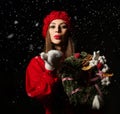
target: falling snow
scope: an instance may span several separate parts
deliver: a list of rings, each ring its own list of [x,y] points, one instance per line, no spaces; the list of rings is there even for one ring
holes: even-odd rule
[[[1,26],[0,37],[0,48],[1,52],[0,61],[0,71],[2,79],[1,80],[1,88],[2,92],[0,92],[0,97],[2,98],[1,103],[10,106],[12,105],[18,107],[20,106],[22,110],[19,108],[17,108],[21,113],[26,112],[30,112],[27,107],[25,110],[26,105],[35,107],[31,104],[33,103],[37,107],[37,103],[29,100],[25,92],[25,88],[24,84],[25,80],[25,70],[28,63],[32,57],[38,55],[43,49],[44,44],[44,40],[41,34],[43,18],[48,12],[54,9],[60,9],[68,11],[74,24],[73,29],[73,33],[76,49],[77,52],[83,50],[91,53],[95,50],[101,50],[102,54],[103,54],[108,58],[107,60],[109,65],[113,70],[115,75],[112,83],[113,99],[115,98],[115,101],[113,101],[114,105],[118,105],[115,103],[118,99],[114,97],[118,90],[120,90],[120,71],[119,67],[120,49],[120,45],[119,41],[120,35],[120,2],[117,0],[106,0],[102,1],[92,0],[70,0],[69,2],[62,0],[46,0],[42,1],[36,0],[17,0],[15,1],[11,0],[7,1],[1,0],[0,3]],[[37,108],[32,108],[34,109],[39,112]]]

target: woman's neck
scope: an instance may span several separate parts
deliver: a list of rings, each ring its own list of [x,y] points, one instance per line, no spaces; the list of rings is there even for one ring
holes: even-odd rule
[[[65,47],[62,45],[54,45],[54,48],[57,50],[62,51],[64,56],[63,57],[64,60],[66,58],[65,53]]]
[[[62,47],[57,45],[55,45],[55,49],[61,51],[62,51]]]

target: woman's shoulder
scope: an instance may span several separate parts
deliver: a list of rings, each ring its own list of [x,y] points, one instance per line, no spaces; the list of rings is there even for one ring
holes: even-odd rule
[[[40,64],[38,65],[43,64],[44,64],[44,62],[42,58],[41,59],[40,55],[35,55],[37,56],[32,57],[29,62],[29,64],[33,64],[31,65],[36,64]]]

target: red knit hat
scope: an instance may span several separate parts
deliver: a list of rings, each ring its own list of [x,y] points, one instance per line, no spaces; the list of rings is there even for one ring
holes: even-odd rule
[[[45,39],[46,35],[47,32],[48,28],[48,27],[51,22],[52,21],[56,19],[61,19],[65,21],[69,28],[70,26],[70,18],[68,14],[66,13],[68,12],[62,11],[54,11],[56,10],[53,11],[44,18],[43,23],[42,34]]]

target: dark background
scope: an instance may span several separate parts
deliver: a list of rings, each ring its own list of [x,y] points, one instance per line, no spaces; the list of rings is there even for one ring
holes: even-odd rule
[[[120,60],[119,62],[120,54],[120,44],[119,40],[120,36],[120,1],[118,0],[58,0],[42,0],[44,1],[36,0],[0,0],[0,43],[0,102],[1,106],[0,107],[0,111],[13,113],[18,114],[24,113],[28,113],[33,112],[31,113],[38,114],[43,112],[42,107],[40,103],[31,99],[27,97],[25,90],[25,71],[30,59],[34,56],[39,54],[43,50],[44,40],[41,34],[42,25],[42,21],[45,15],[54,9],[61,9],[65,10],[69,13],[72,18],[73,24],[73,33],[76,49],[76,51],[86,51],[93,54],[93,51],[100,50],[100,52],[106,56],[109,67],[113,70],[114,74],[111,84],[111,90],[110,88],[111,93],[108,110],[108,114],[119,114],[120,100],[120,93],[119,95],[120,87],[120,66],[119,68]]]

